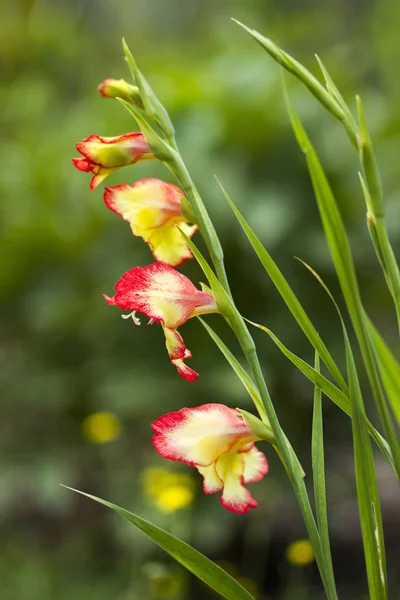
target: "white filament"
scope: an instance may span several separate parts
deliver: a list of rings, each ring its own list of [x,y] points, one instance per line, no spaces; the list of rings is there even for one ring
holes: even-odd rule
[[[127,319],[132,318],[133,321],[135,325],[140,326],[141,324],[140,318],[136,317],[136,311],[132,311],[132,312],[126,315],[122,315],[120,316],[124,319]]]

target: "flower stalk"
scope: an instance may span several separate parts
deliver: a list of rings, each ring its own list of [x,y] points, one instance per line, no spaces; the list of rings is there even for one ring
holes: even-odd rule
[[[231,298],[226,292],[201,254],[191,241],[186,238],[188,244],[208,279],[212,288],[221,313],[234,332],[245,356],[262,401],[262,407],[256,404],[261,420],[270,427],[275,440],[272,444],[280,459],[287,473],[295,494],[314,550],[316,560],[328,599],[337,600],[335,584],[333,577],[333,570],[325,570],[321,541],[304,481],[304,471],[296,454],[281,426],[272,401],[260,364],[255,344],[243,318],[240,314]]]
[[[216,278],[213,273],[205,272],[208,278],[216,299],[219,310],[233,330],[241,346],[260,394],[264,407],[260,412],[261,419],[269,423],[276,442],[275,447],[287,471],[298,501],[315,553],[316,559],[329,600],[336,600],[335,584],[329,574],[325,572],[320,539],[303,478],[304,472],[295,453],[281,427],[277,416],[262,372],[254,342],[242,317],[233,303],[224,264],[222,246],[204,203],[193,182],[185,164],[174,141],[162,141],[151,126],[133,106],[126,106],[138,122],[153,152],[169,169],[176,177],[178,182],[191,206],[200,232],[205,242],[216,272]],[[185,234],[181,232],[198,261],[200,254]],[[127,56],[134,76],[138,67],[130,59],[130,52]],[[154,113],[147,114],[149,120],[154,119]],[[199,261],[204,270],[204,259]]]
[[[145,267],[137,266],[124,273],[115,285],[113,297],[104,296],[107,303],[129,312],[123,318],[139,325],[138,311],[162,329],[170,361],[184,381],[194,382],[199,375],[184,362],[193,357],[177,329],[190,318],[212,313],[220,313],[234,332],[247,362],[245,369],[207,324],[203,324],[244,385],[254,403],[260,419],[244,410],[213,404],[181,409],[161,416],[152,425],[154,447],[164,457],[194,466],[204,478],[204,493],[221,492],[221,503],[229,510],[243,515],[258,504],[245,485],[262,479],[268,472],[267,459],[254,443],[263,440],[274,447],[288,476],[304,520],[328,600],[338,600],[329,544],[323,452],[322,406],[321,392],[332,388],[338,405],[347,409],[352,421],[359,506],[366,555],[367,571],[371,589],[376,588],[376,598],[386,598],[385,559],[378,490],[368,432],[369,426],[346,330],[344,334],[348,372],[347,383],[284,278],[231,201],[227,198],[257,253],[299,324],[316,350],[315,369],[311,369],[316,386],[312,446],[315,504],[315,517],[305,483],[305,472],[279,421],[262,369],[254,340],[232,297],[224,264],[223,250],[210,216],[179,151],[170,117],[136,64],[124,40],[125,55],[133,80],[133,86],[122,80],[106,79],[98,88],[103,97],[117,99],[135,119],[141,130],[111,138],[92,135],[76,145],[82,157],[73,160],[80,171],[93,173],[91,188],[97,187],[105,177],[117,169],[143,160],[158,159],[172,172],[180,187],[152,178],[105,188],[104,199],[107,207],[129,223],[133,234],[149,244],[156,262]],[[299,145],[305,154],[326,236],[346,303],[361,350],[369,379],[397,472],[400,468],[400,451],[386,395],[392,403],[399,398],[391,374],[381,364],[389,354],[382,339],[378,340],[364,310],[347,237],[336,202],[317,155],[297,117],[287,101],[288,110]],[[347,105],[321,61],[320,66],[325,79],[326,88],[297,61],[266,38],[239,23],[259,42],[280,65],[300,79],[325,108],[344,125],[351,141],[357,147],[363,172],[361,183],[368,209],[367,220],[374,246],[394,300],[400,327],[400,274],[386,231],[381,183],[361,103],[358,98],[359,124],[355,121]],[[185,566],[197,574],[198,557],[190,547],[147,524],[130,513],[101,500],[159,542],[173,557],[192,556]],[[205,558],[204,569],[211,574],[212,587],[229,600],[249,599],[247,593],[211,567]],[[174,268],[194,256],[209,281],[200,290],[185,276]],[[207,262],[191,239],[198,229],[204,240],[214,268]],[[318,353],[325,362],[341,390],[320,375]],[[392,370],[400,369],[391,357]],[[370,559],[374,552],[380,564]]]
[[[360,132],[358,142],[360,162],[362,167],[363,176],[359,175],[368,211],[367,216],[367,222],[373,244],[378,258],[380,262],[391,294],[393,298],[400,333],[400,271],[388,235],[384,211],[384,200],[381,179],[366,121],[362,104],[361,97],[356,96],[360,127]]]
[[[223,250],[214,226],[202,199],[196,188],[184,162],[177,149],[172,154],[171,161],[166,164],[174,175],[175,175],[192,207],[199,230],[205,242],[218,278],[227,293],[230,295],[230,288],[225,268]]]
[[[325,571],[320,537],[304,482],[304,472],[295,453],[280,424],[262,372],[254,341],[243,319],[232,300],[224,264],[222,246],[204,203],[193,182],[176,144],[160,143],[156,139],[157,145],[162,145],[162,154],[158,156],[175,176],[186,197],[191,204],[199,230],[205,242],[217,275],[205,271],[215,296],[219,310],[233,330],[244,353],[263,403],[263,408],[260,412],[260,416],[263,421],[267,420],[270,426],[276,442],[274,446],[287,472],[296,496],[312,543],[324,586],[329,600],[336,600],[335,582],[329,572]],[[138,122],[153,152],[157,156],[157,146],[153,145],[154,131],[135,108],[126,106]],[[182,231],[188,245],[204,270],[204,261],[196,248]]]
[[[360,97],[356,96],[359,124],[355,120],[349,108],[320,59],[317,59],[325,80],[326,88],[300,63],[279,47],[273,42],[256,31],[249,28],[234,18],[233,20],[256,40],[276,62],[302,82],[319,102],[337,119],[342,123],[353,146],[357,150],[365,182],[362,186],[367,208],[367,222],[374,248],[383,271],[395,306],[399,332],[400,332],[400,270],[393,251],[389,238],[385,219],[383,194],[380,175],[373,150],[371,139],[368,131]]]

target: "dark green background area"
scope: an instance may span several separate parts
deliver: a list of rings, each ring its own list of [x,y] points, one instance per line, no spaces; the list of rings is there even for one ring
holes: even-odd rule
[[[138,63],[171,116],[176,127],[178,144],[220,235],[235,299],[242,314],[271,328],[292,351],[311,363],[312,350],[253,254],[214,180],[216,174],[289,280],[339,364],[343,364],[343,348],[337,316],[324,292],[294,256],[299,256],[315,268],[342,302],[302,155],[298,149],[283,107],[280,69],[250,37],[229,20],[231,15],[271,37],[317,74],[314,52],[319,54],[352,107],[356,91],[362,96],[383,179],[390,236],[396,249],[400,249],[399,187],[400,107],[400,5],[395,1],[296,0],[15,0],[0,7],[1,112],[0,185],[0,367],[0,596],[2,600],[136,600],[168,597],[174,600],[214,597],[200,585],[183,579],[181,595],[167,595],[169,585],[150,588],[150,573],[160,568],[172,577],[182,577],[179,568],[132,527],[100,507],[58,486],[60,482],[104,497],[174,532],[217,561],[228,561],[235,574],[255,581],[259,599],[294,600],[323,598],[314,567],[296,571],[284,561],[286,544],[306,534],[283,470],[269,447],[263,448],[270,461],[270,475],[251,488],[260,506],[248,516],[236,516],[222,509],[217,496],[204,496],[196,472],[196,501],[191,509],[164,516],[142,496],[141,473],[148,466],[161,466],[186,472],[190,469],[162,460],[152,447],[150,423],[166,412],[214,401],[251,410],[251,402],[212,341],[195,319],[180,329],[194,358],[188,363],[201,374],[193,385],[180,379],[168,359],[161,330],[158,326],[136,328],[102,300],[125,270],[153,262],[148,247],[131,235],[128,225],[104,207],[101,188],[89,191],[89,176],[74,170],[75,142],[93,133],[112,137],[138,128],[126,111],[115,102],[102,99],[95,88],[105,77],[128,77],[119,40],[125,36]],[[364,204],[357,175],[358,160],[342,128],[299,83],[286,76],[290,96],[322,158],[338,198],[350,237],[366,307],[396,351],[394,312],[366,229]],[[340,598],[356,600],[367,597],[356,502],[349,419],[326,399],[324,403],[329,513]],[[265,334],[255,332],[266,378],[281,422],[309,472],[312,401],[312,387],[283,357]],[[396,484],[388,466],[379,454],[375,457],[382,498],[392,599],[400,593],[398,574],[400,525]],[[122,420],[122,436],[103,446],[92,445],[82,437],[82,421],[90,412],[110,410]],[[148,175],[173,181],[167,169],[153,161],[116,171],[106,184],[131,183]],[[206,317],[239,357],[237,344],[219,316]],[[205,278],[193,260],[181,268],[195,283]],[[368,387],[364,386],[366,404],[374,418]],[[203,249],[198,233],[193,240]]]

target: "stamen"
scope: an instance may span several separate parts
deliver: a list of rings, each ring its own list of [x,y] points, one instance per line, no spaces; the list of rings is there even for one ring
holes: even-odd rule
[[[136,315],[136,311],[132,311],[132,312],[126,315],[122,315],[120,316],[124,319],[127,319],[132,318],[133,321],[135,325],[140,326],[141,324],[141,322],[139,318],[134,315]]]
[[[155,319],[154,318],[150,318],[147,324],[148,325],[152,325],[155,321]]]

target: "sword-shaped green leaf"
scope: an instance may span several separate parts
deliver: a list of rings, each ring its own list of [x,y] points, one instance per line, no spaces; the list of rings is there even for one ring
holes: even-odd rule
[[[330,573],[330,581],[335,581],[330,546],[326,496],[326,491],[324,453],[323,428],[322,403],[322,398],[321,389],[315,385],[314,394],[314,404],[312,430],[312,441],[311,445],[312,455],[312,466],[316,517],[321,543],[322,553],[326,571]],[[318,374],[320,368],[320,364],[317,352],[315,355],[315,370]]]
[[[254,600],[254,597],[229,574],[205,556],[186,543],[160,528],[145,520],[131,512],[124,509],[112,503],[87,493],[68,487],[71,490],[89,498],[113,510],[122,517],[139,529],[188,570],[222,596],[228,600]]]
[[[266,332],[285,356],[311,381],[342,410],[350,417],[352,416],[352,409],[348,395],[344,394],[341,390],[310,365],[288,349],[271,330],[259,324],[248,321],[256,327]],[[368,431],[388,461],[395,473],[397,472],[393,461],[393,457],[389,445],[382,435],[378,432],[371,422],[367,419]]]
[[[343,324],[349,385],[349,396],[352,407],[352,426],[357,490],[359,513],[364,549],[370,600],[387,600],[387,586],[386,563],[381,511],[372,451],[367,429],[365,411],[354,360],[347,333]]]
[[[230,206],[243,230],[261,262],[276,288],[292,314],[314,348],[318,353],[335,380],[343,391],[347,392],[347,385],[327,348],[312,323],[284,276],[270,255],[243,216],[232,201],[227,193],[217,179],[225,198]]]
[[[380,334],[370,320],[369,322],[369,328],[371,336],[372,337],[383,384],[393,412],[400,426],[400,366]]]
[[[397,474],[400,474],[400,445],[381,383],[372,342],[369,332],[367,320],[361,298],[352,256],[343,221],[334,195],[317,154],[290,102],[286,94],[287,108],[295,135],[298,143],[305,155],[309,172],[326,237],[346,305],[356,334],[366,370],[385,435],[391,450]]]

